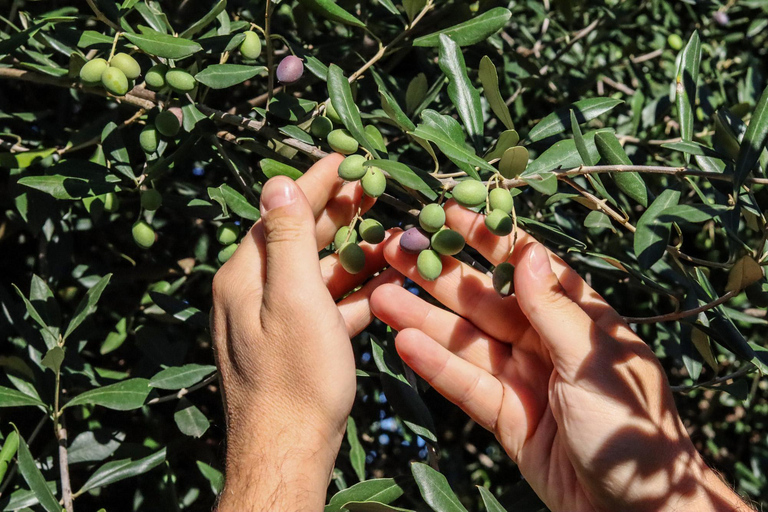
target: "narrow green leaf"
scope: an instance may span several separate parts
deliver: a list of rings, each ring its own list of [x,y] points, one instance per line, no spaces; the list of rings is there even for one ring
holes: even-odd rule
[[[378,158],[378,153],[369,140],[365,132],[359,112],[352,95],[351,87],[341,68],[332,63],[329,67],[327,84],[330,99],[334,108],[341,118],[345,126],[356,140],[375,157]]]
[[[22,299],[25,305],[28,314],[41,328],[41,333],[47,348],[51,348],[57,345],[58,341],[58,332],[57,328],[48,325],[39,312],[26,296],[25,297],[19,288],[14,283],[13,286],[17,293]]]
[[[529,133],[528,139],[533,142],[564,132],[570,122],[570,111],[573,111],[579,124],[586,122],[595,118],[612,109],[624,101],[611,98],[592,98],[578,101],[566,107],[561,108],[543,118]]]
[[[365,24],[331,0],[300,0],[298,2],[307,8],[316,12],[333,21],[359,27],[364,28]]]
[[[499,171],[504,178],[512,179],[518,176],[525,171],[529,160],[529,154],[527,149],[522,146],[515,146],[506,150],[503,154],[499,163]]]
[[[505,508],[501,505],[490,491],[484,487],[478,485],[478,489],[480,493],[487,512],[506,512]]]
[[[665,222],[681,222],[698,223],[707,221],[722,214],[729,210],[726,206],[699,204],[685,204],[670,207],[661,212],[660,219]]]
[[[201,473],[210,483],[212,492],[217,496],[223,488],[224,482],[224,476],[222,472],[201,461],[196,461],[196,464]]]
[[[606,132],[602,132],[595,135],[595,144],[601,158],[601,163],[608,165],[632,165],[623,148],[614,134]],[[648,206],[648,191],[644,181],[638,173],[634,172],[619,172],[611,174],[618,188],[628,196],[644,206]]]
[[[358,478],[361,482],[365,480],[365,460],[366,456],[365,451],[360,442],[358,436],[356,423],[353,417],[349,416],[348,418],[346,435],[350,448],[349,456],[350,462]]]
[[[492,110],[495,114],[508,130],[513,130],[514,126],[509,109],[502,97],[499,88],[497,71],[490,58],[486,55],[481,59],[478,72],[480,80],[483,86],[483,92]]]
[[[763,92],[753,113],[748,126],[741,143],[736,163],[734,175],[734,190],[738,192],[740,188],[757,162],[768,141],[768,86]]]
[[[582,251],[588,249],[585,243],[565,233],[558,227],[547,224],[531,219],[523,217],[518,217],[518,222],[531,233],[560,246],[576,249]]]
[[[436,512],[467,512],[466,508],[463,506],[451,489],[445,476],[428,465],[420,462],[411,463],[411,470],[422,497],[427,504]]]
[[[590,212],[585,219],[583,223],[585,227],[592,229],[612,229],[611,219],[606,214],[601,211],[596,210]]]
[[[180,399],[174,414],[174,421],[181,432],[191,437],[198,438],[204,434],[210,426],[210,422],[202,412],[185,397]]]
[[[525,178],[525,180],[532,188],[545,195],[551,195],[557,192],[557,176],[553,173],[542,173],[535,176]]]
[[[241,83],[267,70],[265,66],[255,66],[235,64],[214,64],[207,67],[195,75],[195,79],[199,82],[213,89],[224,89]]]
[[[406,108],[407,112],[412,113],[424,99],[428,90],[428,85],[426,76],[424,73],[420,73],[410,81],[406,91]]]
[[[493,149],[483,157],[487,162],[501,157],[507,149],[515,146],[519,141],[519,136],[516,130],[505,130],[500,135]]]
[[[135,378],[94,389],[80,394],[65,404],[62,409],[77,405],[97,405],[116,410],[131,410],[139,408],[143,405],[147,397],[151,390],[148,379],[139,378]]]
[[[227,4],[227,0],[219,0],[210,11],[209,11],[200,19],[180,34],[180,37],[184,38],[188,38],[192,37],[213,22],[220,13],[223,12]]]
[[[673,188],[668,188],[661,192],[657,198],[650,205],[637,222],[637,229],[634,235],[634,252],[642,269],[648,269],[662,257],[667,247],[672,223],[661,221],[659,217],[667,209],[678,204],[681,192]]]
[[[161,33],[145,27],[142,34],[132,33],[124,33],[124,36],[143,51],[151,55],[159,57],[177,60],[186,58],[202,50],[202,46],[194,41],[180,37],[176,37],[166,34]]]
[[[246,198],[227,184],[222,184],[219,188],[227,204],[232,210],[236,214],[245,219],[256,221],[260,219],[260,213],[258,208],[250,204]]]
[[[403,163],[392,160],[370,160],[364,164],[366,167],[375,166],[385,171],[393,179],[402,185],[406,187],[420,192],[430,199],[435,199],[438,195],[432,188],[439,188],[439,182],[425,173],[421,174],[425,177],[423,178],[412,169]],[[431,182],[432,186],[426,182],[424,178]]]
[[[125,459],[109,462],[98,468],[85,483],[77,493],[79,495],[89,490],[108,485],[124,479],[134,477],[145,473],[149,471],[164,462],[166,458],[166,449],[164,448],[151,455],[135,461],[129,459]]]
[[[495,7],[478,16],[460,24],[414,39],[413,46],[436,47],[440,45],[440,37],[444,35],[449,37],[455,41],[459,46],[469,46],[485,40],[491,35],[495,33],[505,26],[511,17],[511,13],[508,9],[501,7]]]
[[[10,465],[13,458],[17,452],[19,444],[19,434],[14,430],[7,435],[5,439],[1,450],[0,451],[0,482],[2,481]]]
[[[350,502],[346,504],[341,508],[342,512],[414,512],[414,511],[377,502],[369,501],[363,502]]]
[[[60,368],[65,356],[65,352],[63,348],[57,345],[47,351],[45,355],[41,361],[41,364],[47,368],[51,369],[55,374],[59,372]]]
[[[23,477],[43,507],[48,512],[62,512],[62,508],[48,486],[42,474],[38,468],[29,450],[28,445],[14,425],[14,428],[19,438],[18,453],[18,461],[19,469]]]
[[[279,175],[287,176],[294,180],[299,178],[304,175],[302,172],[294,167],[272,159],[267,158],[260,160],[259,164],[267,179]]]
[[[443,72],[449,80],[448,89],[448,94],[457,111],[476,150],[481,149],[484,125],[479,92],[469,80],[465,63],[460,47],[447,35],[439,35],[440,40],[438,63]]]
[[[191,326],[206,329],[209,323],[207,315],[203,314],[200,310],[190,305],[186,302],[166,294],[150,291],[149,294],[155,304],[174,318]]]
[[[675,88],[681,135],[683,141],[692,141],[693,127],[694,120],[693,113],[695,109],[696,93],[701,56],[701,45],[698,32],[694,31],[688,42],[682,51],[676,77]]]
[[[346,503],[354,501],[375,501],[380,503],[389,504],[398,498],[403,495],[403,490],[395,480],[391,478],[383,478],[379,479],[374,479],[361,482],[339,492],[331,498],[329,504],[334,505],[342,506]]]
[[[575,140],[571,139],[565,139],[556,143],[539,155],[536,159],[529,163],[522,177],[552,171],[559,169],[570,169],[578,167],[583,163],[582,159],[577,149]],[[608,130],[599,130],[601,131],[587,133],[584,138],[587,149],[592,158],[597,159],[598,155],[595,143],[596,134]]]
[[[71,200],[80,199],[92,194],[97,195],[109,192],[114,192],[118,190],[117,186],[113,183],[94,183],[85,178],[68,176],[56,174],[57,175],[35,176],[26,176],[18,180],[19,184],[47,193],[57,199]]]
[[[581,131],[578,120],[574,111],[571,108],[570,115],[571,126],[574,137],[575,145],[584,165],[589,166],[594,165],[594,161],[587,147],[586,142]]]
[[[380,88],[379,91],[381,100],[382,108],[390,119],[396,123],[403,131],[413,131],[416,126],[408,117],[390,94]]]
[[[150,387],[169,390],[176,390],[193,386],[216,371],[216,367],[212,365],[186,364],[188,365],[167,368],[154,375],[150,380],[148,384]]]
[[[96,305],[104,290],[110,281],[112,274],[108,274],[103,277],[92,287],[91,287],[78,305],[74,315],[70,322],[64,335],[64,340],[90,315],[96,310]]]
[[[9,407],[32,406],[46,406],[40,399],[10,388],[0,386],[0,408]]]
[[[689,155],[703,156],[720,159],[727,158],[727,157],[708,147],[696,142],[684,141],[677,141],[679,142],[665,143],[660,146],[664,148],[682,152]]]

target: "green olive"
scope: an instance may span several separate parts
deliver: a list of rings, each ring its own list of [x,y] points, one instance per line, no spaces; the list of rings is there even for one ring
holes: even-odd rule
[[[677,34],[670,34],[667,39],[669,45],[673,50],[680,51],[683,47],[684,43],[681,37]]]
[[[440,256],[436,251],[429,249],[420,252],[417,261],[417,269],[420,276],[427,281],[433,281],[439,277],[442,272],[442,262]]]
[[[158,132],[165,137],[174,137],[180,131],[180,123],[177,116],[173,112],[167,111],[160,112],[155,119],[155,125]]]
[[[154,124],[147,124],[142,130],[139,136],[139,141],[142,148],[145,152],[150,154],[155,152],[158,148],[159,138],[157,130]]]
[[[492,281],[494,288],[502,297],[511,295],[514,291],[514,266],[507,262],[505,262],[498,265],[494,270],[492,278]]]
[[[88,85],[96,85],[100,83],[102,74],[107,68],[109,66],[106,60],[102,58],[97,58],[86,62],[80,70],[80,78],[82,82]]]
[[[370,197],[376,198],[382,195],[386,188],[386,178],[381,169],[372,166],[367,168],[365,176],[361,179],[361,183],[364,193]]]
[[[240,227],[236,224],[232,222],[228,222],[221,225],[217,230],[217,239],[220,244],[227,246],[233,244],[238,239],[240,232]]]
[[[329,118],[324,116],[319,116],[314,119],[310,127],[310,131],[313,136],[320,138],[326,138],[333,129],[333,124]]]
[[[491,210],[500,210],[508,214],[511,213],[514,207],[514,201],[512,195],[508,190],[501,188],[493,188],[489,194],[489,205]]]
[[[156,242],[156,235],[152,227],[146,221],[137,221],[132,228],[132,235],[135,242],[138,246],[144,249],[150,248]]]
[[[167,71],[165,78],[167,85],[177,93],[187,93],[192,91],[196,85],[196,80],[191,74],[186,71],[181,69],[174,68]]]
[[[145,82],[148,89],[157,91],[167,86],[165,75],[169,69],[167,65],[163,64],[156,64],[148,70],[145,76]]]
[[[334,123],[339,124],[344,124],[340,117],[338,113],[333,106],[330,99],[325,102],[325,113],[328,118]]]
[[[138,62],[131,56],[125,53],[117,53],[111,58],[110,65],[119,69],[123,72],[128,79],[135,79],[141,75],[141,68]]]
[[[223,264],[227,262],[238,248],[238,244],[234,243],[224,247],[218,252],[217,257],[218,261]]]
[[[261,53],[262,47],[262,43],[257,33],[250,31],[245,33],[245,37],[239,47],[241,55],[247,59],[253,60],[258,58]]]
[[[354,155],[347,156],[341,163],[338,169],[338,173],[341,178],[348,181],[354,181],[359,180],[365,176],[367,169],[363,166],[366,161],[365,156],[353,154]]]
[[[453,188],[453,198],[461,205],[465,207],[475,207],[484,203],[488,193],[486,186],[482,182],[471,179],[463,180]]]
[[[338,229],[334,237],[334,247],[336,251],[340,251],[344,246],[350,243],[357,243],[357,232],[353,230],[351,232],[349,226],[343,226]]]
[[[160,192],[155,189],[149,189],[143,192],[142,192],[140,201],[143,208],[150,211],[154,211],[158,209],[162,204],[162,196]]]
[[[327,141],[331,148],[335,151],[342,154],[347,155],[354,153],[358,150],[359,145],[356,139],[345,129],[337,129],[330,132],[327,137]]]
[[[434,203],[425,206],[421,211],[418,218],[420,226],[426,231],[430,233],[434,233],[440,230],[445,223],[446,219],[445,211],[443,209],[440,205]]]
[[[492,210],[485,218],[485,225],[492,234],[499,236],[505,236],[512,232],[513,224],[511,217],[506,213],[500,209],[496,210]]]
[[[450,256],[458,253],[464,248],[465,242],[463,236],[459,233],[450,229],[443,229],[432,235],[431,242],[432,249],[441,254]]]
[[[128,92],[129,88],[128,80],[123,71],[115,67],[110,66],[104,70],[101,76],[101,82],[107,91],[116,96],[123,96]]]
[[[341,265],[348,273],[353,274],[359,273],[365,266],[365,254],[361,247],[354,243],[347,243],[339,252],[339,257]]]
[[[374,219],[364,219],[359,226],[358,230],[363,240],[368,243],[373,244],[377,244],[382,242],[386,236],[386,232],[382,224],[378,221]]]

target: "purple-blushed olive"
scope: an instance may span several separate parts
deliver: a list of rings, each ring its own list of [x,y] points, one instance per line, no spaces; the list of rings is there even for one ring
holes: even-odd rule
[[[352,243],[347,243],[339,252],[339,259],[342,266],[348,273],[353,274],[359,273],[365,266],[365,254],[363,250],[359,245]]]
[[[142,148],[145,152],[150,154],[155,152],[157,150],[159,142],[159,136],[156,128],[154,124],[147,124],[142,130],[139,136],[139,141]]]
[[[219,243],[226,246],[230,245],[237,241],[240,233],[240,227],[236,224],[232,222],[227,222],[218,227],[217,232],[217,239]]]
[[[109,65],[115,67],[122,71],[128,79],[132,80],[135,79],[141,75],[141,68],[139,64],[132,56],[125,53],[117,53],[112,58]]]
[[[341,250],[346,244],[353,243],[357,243],[357,232],[354,230],[350,230],[349,226],[343,226],[338,229],[334,237],[334,248],[337,252]]]
[[[428,233],[434,233],[441,229],[445,223],[446,219],[445,212],[441,205],[434,203],[425,206],[421,211],[418,218],[421,228]]]
[[[144,249],[150,248],[156,242],[156,234],[152,227],[146,222],[142,220],[135,223],[132,228],[132,235],[135,242],[138,246]]]
[[[302,77],[304,69],[303,61],[299,58],[290,54],[282,60],[277,67],[276,74],[278,81],[284,84],[292,84],[298,81]]]
[[[718,11],[713,14],[713,18],[715,22],[724,27],[728,26],[730,20],[728,15],[726,12],[722,11]]]
[[[465,244],[465,240],[461,233],[445,228],[432,235],[431,242],[432,249],[443,255],[451,256],[456,254],[464,248]]]
[[[358,149],[359,145],[357,141],[347,129],[335,129],[330,132],[327,137],[327,142],[334,151],[346,155],[354,154]]]
[[[239,48],[241,55],[247,59],[254,60],[260,56],[262,48],[262,43],[257,33],[250,31],[245,33],[245,36]]]
[[[487,214],[485,220],[485,225],[491,233],[497,236],[505,236],[511,233],[513,228],[513,223],[510,215],[500,209],[496,209]]]
[[[471,179],[466,179],[457,184],[452,190],[453,198],[461,205],[468,208],[478,206],[484,203],[487,197],[488,192],[486,187],[482,182]]]
[[[364,219],[359,226],[358,230],[363,240],[368,243],[373,244],[381,243],[386,238],[386,232],[382,224],[378,221],[374,219]]]
[[[167,85],[165,76],[169,69],[167,65],[163,64],[156,64],[149,69],[145,75],[145,83],[148,89],[157,91],[163,88]]]
[[[155,189],[152,188],[142,192],[140,200],[141,205],[145,210],[152,211],[159,209],[162,204],[163,199],[161,193]]]
[[[414,227],[405,231],[402,235],[399,242],[400,248],[405,252],[411,254],[417,254],[424,250],[428,249],[430,246],[430,238],[429,234],[420,228]]]
[[[514,201],[510,192],[503,188],[493,188],[489,194],[489,205],[491,210],[500,210],[510,215],[514,207]]]
[[[338,169],[338,173],[341,178],[348,181],[354,181],[359,180],[365,176],[367,169],[363,166],[366,161],[365,156],[354,154],[346,157],[341,163]]]
[[[116,96],[123,96],[128,92],[129,88],[128,80],[124,73],[118,68],[110,66],[104,70],[101,76],[101,80],[102,84],[107,91]]]
[[[333,124],[329,118],[324,116],[317,116],[313,121],[310,127],[310,133],[314,136],[320,138],[327,138],[328,134],[333,130]]]
[[[382,170],[377,167],[371,166],[367,168],[367,171],[361,180],[363,191],[368,197],[376,198],[382,195],[386,188],[386,178]]]
[[[227,262],[238,248],[238,244],[233,243],[224,247],[218,252],[217,257],[218,261],[223,264]]]
[[[427,281],[433,281],[439,277],[442,272],[442,263],[440,255],[436,251],[429,249],[421,251],[417,259],[417,269],[420,276]]]
[[[80,70],[79,74],[81,81],[87,85],[96,85],[101,83],[101,77],[103,73],[109,65],[105,59],[101,58],[97,58],[86,62]]]
[[[497,293],[503,297],[511,295],[514,291],[514,266],[507,262],[505,262],[500,264],[494,269],[492,279],[493,286]]]
[[[191,74],[184,70],[176,68],[168,70],[165,76],[166,82],[171,89],[178,93],[189,93],[195,88],[197,83],[195,79]]]
[[[169,110],[164,111],[159,113],[155,119],[155,127],[160,134],[166,137],[172,137],[176,136],[180,129],[180,123],[177,116]]]

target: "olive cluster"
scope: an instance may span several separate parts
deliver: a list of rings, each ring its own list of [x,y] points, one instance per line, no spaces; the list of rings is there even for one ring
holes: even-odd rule
[[[217,258],[220,263],[225,263],[234,253],[238,246],[237,241],[240,235],[240,226],[233,222],[225,222],[217,230],[217,241],[224,246],[218,253]]]
[[[372,244],[377,244],[382,242],[386,236],[384,226],[378,221],[370,218],[361,220],[356,232],[354,225],[341,227],[335,235],[333,245],[335,250],[338,254],[341,265],[348,273],[353,274],[358,273],[364,269],[366,261],[364,250],[358,244],[358,232],[361,239],[366,242]]]
[[[418,217],[419,227],[413,227],[405,231],[400,239],[400,249],[409,254],[418,254],[417,263],[417,269],[421,277],[428,281],[434,281],[442,272],[442,264],[441,255],[452,256],[461,251],[466,244],[462,234],[445,227],[446,215],[441,205],[435,203],[424,206]]]
[[[84,64],[80,71],[80,79],[85,85],[92,86],[96,86],[101,85],[110,93],[117,96],[124,96],[133,86],[133,81],[141,75],[141,68],[136,60],[131,56],[125,53],[117,53],[108,61],[102,58],[96,58],[91,60]]]

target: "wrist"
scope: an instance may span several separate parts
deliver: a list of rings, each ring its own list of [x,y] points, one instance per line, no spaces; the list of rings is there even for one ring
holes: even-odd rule
[[[750,506],[713,470],[707,466],[703,460],[698,456],[696,461],[687,468],[687,476],[681,482],[689,482],[680,486],[689,488],[675,493],[676,497],[669,501],[663,510],[673,512],[751,512],[755,510]]]

